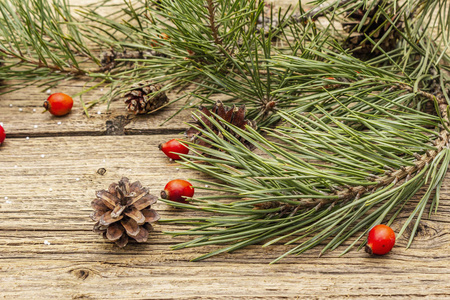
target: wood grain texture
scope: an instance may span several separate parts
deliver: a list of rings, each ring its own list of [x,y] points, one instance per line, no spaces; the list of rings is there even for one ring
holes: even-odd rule
[[[7,132],[7,140],[0,149],[0,298],[7,299],[307,299],[349,298],[450,299],[450,178],[448,174],[441,191],[441,200],[438,213],[422,221],[415,240],[410,249],[406,250],[408,232],[399,240],[391,253],[384,257],[369,257],[362,251],[353,250],[341,258],[338,254],[350,241],[336,251],[318,258],[320,246],[300,256],[289,256],[273,266],[268,264],[290,248],[279,243],[263,249],[257,245],[195,263],[188,261],[216,247],[195,248],[173,251],[169,247],[188,238],[172,238],[162,232],[180,228],[163,223],[157,223],[146,244],[131,244],[122,250],[92,232],[93,223],[89,218],[91,201],[96,191],[125,176],[133,180],[140,180],[156,196],[170,179],[200,178],[200,174],[178,168],[156,148],[159,143],[178,136],[190,116],[187,111],[163,127],[159,125],[183,104],[175,104],[156,115],[137,117],[126,112],[122,102],[113,102],[109,112],[104,105],[91,110],[91,118],[86,118],[77,99],[72,114],[62,118],[40,113],[42,103],[49,95],[35,87],[0,96],[0,119]],[[154,205],[164,219],[199,213],[173,208],[163,203]],[[81,80],[67,83],[52,92],[78,93],[84,84]],[[86,95],[83,100],[98,98],[103,92],[99,87]],[[407,211],[392,226],[397,233],[406,217]],[[82,6],[93,0],[71,1]],[[96,172],[100,168],[105,168],[106,172],[103,176]],[[405,209],[412,210],[414,201]],[[419,199],[424,191],[420,191],[415,199]]]
[[[161,223],[156,225],[147,244],[132,244],[125,249],[119,249],[92,232],[93,222],[89,219],[90,203],[96,191],[125,175],[132,180],[138,179],[156,195],[168,180],[195,178],[201,175],[182,169],[178,170],[157,148],[157,144],[177,135],[140,135],[135,136],[70,136],[9,139],[1,149],[0,182],[0,253],[0,294],[6,299],[17,298],[74,299],[193,299],[322,298],[353,298],[386,296],[400,298],[427,297],[431,299],[448,298],[450,289],[450,225],[448,221],[450,210],[450,177],[444,184],[439,212],[423,222],[412,248],[405,251],[406,238],[400,239],[392,252],[387,257],[369,257],[363,252],[353,251],[341,258],[336,251],[318,259],[319,248],[297,257],[290,256],[274,266],[267,264],[289,248],[283,245],[274,245],[268,248],[254,246],[197,263],[188,262],[192,258],[215,248],[187,249],[179,251],[170,251],[170,246],[185,240],[164,235],[161,231],[174,230],[174,226]],[[158,202],[155,206],[164,218],[173,218],[190,212],[173,208]],[[404,219],[400,218],[393,226],[397,232]],[[108,171],[102,176],[95,171],[102,167]]]

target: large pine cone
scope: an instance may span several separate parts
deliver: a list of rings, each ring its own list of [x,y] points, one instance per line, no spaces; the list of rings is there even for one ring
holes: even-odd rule
[[[360,29],[358,29],[368,10],[358,9],[348,15],[347,16],[347,21],[342,23],[344,30],[349,33],[344,42],[344,47],[351,50],[354,55],[358,57],[366,57],[368,58],[382,54],[381,50],[377,48],[374,49],[374,44],[366,38],[366,34],[377,44],[385,34],[390,30],[388,35],[379,46],[383,51],[387,52],[394,49],[401,35],[399,33],[397,29],[401,30],[403,27],[403,22],[397,22],[396,26],[396,30],[383,14],[379,13],[379,5],[381,5],[382,1],[380,1],[369,11],[368,15]],[[396,16],[392,12],[386,12],[392,21]]]
[[[124,177],[117,183],[112,183],[107,190],[101,190],[96,192],[97,198],[92,201],[91,205],[94,210],[90,217],[97,223],[94,226],[94,232],[102,233],[105,238],[116,243],[120,247],[126,247],[130,237],[140,243],[146,242],[148,238],[149,232],[153,230],[151,223],[157,221],[160,217],[156,211],[150,208],[157,201],[157,197],[150,195],[147,189],[142,187],[139,181],[130,184],[128,178]]]
[[[162,106],[168,102],[168,97],[164,91],[161,92],[162,86],[159,84],[153,84],[149,81],[135,84],[131,87],[131,90],[125,93],[123,97],[125,102],[127,106],[128,111],[134,112],[136,114],[144,114],[152,111]]]
[[[221,126],[229,132],[249,149],[254,149],[254,145],[237,134],[215,116],[212,113],[219,116],[227,122],[232,124],[240,129],[245,130],[246,125],[256,129],[256,122],[245,119],[245,113],[246,109],[244,104],[238,108],[236,106],[228,107],[224,106],[221,101],[217,101],[211,111],[204,107],[200,107],[199,110],[205,115],[209,117],[213,117]],[[204,129],[206,128],[203,123],[215,133],[219,135],[223,138],[228,141],[228,139],[224,137],[219,133],[219,129],[204,116],[200,116],[201,122],[194,116],[195,126],[190,128],[186,131],[186,135],[198,144],[207,147],[212,148],[212,145],[206,140],[198,138],[202,134],[196,127]]]

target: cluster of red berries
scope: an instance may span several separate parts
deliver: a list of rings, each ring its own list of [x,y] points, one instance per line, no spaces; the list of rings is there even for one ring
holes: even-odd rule
[[[192,186],[192,184],[187,181],[179,179],[169,181],[162,192],[161,190],[161,198],[181,203],[187,203],[186,198],[191,198],[194,194],[194,189]],[[159,144],[159,149],[168,157],[174,160],[181,160],[180,154],[189,154],[189,148],[177,139],[173,139],[167,142]]]

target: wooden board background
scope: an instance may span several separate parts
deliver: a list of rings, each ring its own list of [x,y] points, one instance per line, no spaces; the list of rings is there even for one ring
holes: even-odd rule
[[[103,104],[93,109],[91,118],[85,117],[78,101],[70,115],[60,118],[40,113],[42,103],[48,95],[36,87],[0,96],[0,119],[7,133],[7,140],[0,149],[0,297],[7,299],[259,299],[267,298],[288,299],[360,298],[450,298],[450,176],[447,177],[441,192],[441,201],[438,213],[422,221],[418,234],[410,249],[405,249],[407,235],[399,240],[391,253],[384,257],[369,257],[363,252],[354,250],[341,258],[337,250],[318,259],[319,247],[300,256],[291,256],[274,265],[267,264],[289,248],[278,244],[267,248],[255,246],[195,263],[189,260],[214,248],[191,249],[172,251],[169,247],[184,239],[175,239],[161,233],[175,228],[166,224],[157,224],[147,244],[132,244],[124,249],[119,249],[92,232],[93,223],[89,217],[94,192],[125,176],[140,181],[157,195],[167,181],[177,178],[186,179],[200,176],[184,169],[179,170],[156,148],[159,143],[178,136],[185,128],[183,124],[190,112],[186,112],[161,128],[160,123],[173,113],[181,104],[174,105],[155,115],[141,117],[127,114],[122,103],[114,102],[108,112]],[[172,208],[161,202],[154,205],[163,218],[171,218],[192,212]],[[84,81],[72,81],[51,92],[78,93],[83,87]],[[94,99],[102,94],[102,90],[98,88],[86,95],[84,99]],[[401,216],[393,226],[397,233],[405,218]],[[103,176],[96,173],[100,167],[108,171]],[[79,5],[92,0],[71,1]]]

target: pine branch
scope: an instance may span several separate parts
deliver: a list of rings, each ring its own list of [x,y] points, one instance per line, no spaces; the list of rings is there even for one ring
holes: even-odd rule
[[[330,238],[332,239],[323,250],[334,249],[353,234],[383,221],[389,213],[403,201],[410,199],[429,177],[434,178],[420,204],[405,224],[400,235],[417,214],[416,228],[431,191],[441,184],[448,165],[449,154],[448,145],[449,140],[447,106],[441,87],[432,82],[431,93],[401,82],[417,79],[400,76],[396,65],[387,65],[380,68],[345,57],[341,60],[325,52],[312,52],[316,55],[310,59],[316,62],[309,67],[311,61],[293,57],[278,59],[273,69],[285,68],[292,70],[290,79],[297,78],[275,93],[285,92],[291,102],[295,95],[301,95],[296,108],[279,111],[278,115],[293,126],[270,132],[271,136],[284,142],[287,146],[269,141],[254,132],[249,133],[234,128],[231,135],[226,132],[233,127],[230,123],[218,134],[202,131],[219,151],[212,151],[208,148],[191,145],[193,152],[203,151],[215,158],[187,156],[183,165],[227,183],[217,188],[233,197],[236,193],[241,200],[228,204],[220,204],[207,198],[196,199],[194,209],[233,215],[245,215],[232,221],[226,217],[217,217],[218,223],[199,218],[200,223],[221,227],[216,230],[201,230],[195,229],[174,233],[174,235],[201,235],[198,239],[179,245],[176,249],[211,244],[231,243],[231,245],[198,258],[202,259],[269,239],[267,245],[301,232],[300,238],[293,238],[288,243],[304,238],[305,242],[285,254],[300,253]],[[321,93],[311,83],[330,74],[338,74],[340,85],[334,90]],[[251,141],[271,159],[252,154],[234,142],[228,143],[223,142],[221,136],[229,139],[234,135]],[[436,105],[437,118],[418,111],[425,100]],[[410,72],[416,76],[423,76],[416,68],[417,57],[412,56],[407,58],[402,57]],[[428,131],[423,125],[437,128],[441,125],[446,129],[439,132]],[[307,161],[322,160],[323,164],[308,165]],[[369,136],[380,137],[373,140],[365,136],[364,130],[368,131]],[[331,216],[338,215],[342,217],[338,223]],[[345,133],[354,138],[348,140],[341,135]],[[437,200],[433,197],[432,207],[437,207]],[[398,125],[391,124],[391,118],[398,121]],[[397,143],[397,138],[408,139],[403,142]],[[320,62],[319,57],[326,60],[323,66]],[[440,77],[431,71],[433,78]],[[212,166],[200,165],[201,161]],[[201,182],[213,186],[213,182]],[[386,55],[387,62],[393,58]],[[245,226],[254,226],[252,231]],[[413,103],[406,99],[417,99]],[[417,115],[408,117],[409,112]],[[423,129],[427,136],[420,134]],[[301,89],[306,89],[306,97]],[[381,157],[387,154],[390,159]],[[296,155],[306,160],[297,159]]]
[[[68,67],[60,66],[53,64],[45,63],[42,61],[36,60],[32,58],[21,56],[19,54],[13,55],[22,62],[29,64],[34,65],[39,68],[46,68],[51,70],[60,72],[65,73],[76,76],[87,76],[92,73],[101,73],[105,72],[110,71],[115,67],[116,63],[112,63],[101,67],[84,69],[73,67]],[[11,55],[11,52],[3,51],[5,50],[0,49],[0,51],[6,55]]]
[[[438,105],[443,124],[448,128],[441,131],[437,139],[432,142],[436,149],[437,150],[427,150],[424,155],[419,155],[415,154],[416,160],[413,166],[402,166],[399,170],[391,169],[385,173],[388,174],[380,178],[374,177],[378,185],[370,187],[364,186],[350,187],[336,193],[338,194],[340,200],[360,199],[360,196],[368,192],[373,192],[379,188],[387,186],[392,183],[395,184],[406,178],[410,178],[413,173],[420,172],[424,167],[428,165],[437,157],[440,152],[449,147],[450,136],[450,132],[448,131],[449,119],[447,114],[448,110],[448,104],[441,91],[437,97],[429,93],[419,90],[416,93],[425,97]],[[298,204],[301,208],[306,207],[320,207],[326,204],[336,202],[326,199],[322,200],[312,201]],[[413,88],[407,85],[401,85],[398,87],[410,92],[414,92]]]
[[[53,86],[64,80],[86,77],[90,77],[94,80],[100,79],[104,82],[116,83],[122,80],[122,78],[115,79],[115,75],[124,71],[125,67],[129,68],[130,64],[124,60],[142,58],[134,53],[114,53],[114,58],[107,61],[101,61],[94,46],[90,47],[88,40],[101,49],[110,48],[115,52],[118,47],[106,38],[103,31],[90,30],[84,19],[75,19],[70,6],[66,0],[54,0],[50,1],[38,0],[27,3],[17,0],[0,1],[0,53],[5,54],[4,58],[5,62],[4,71],[0,76],[10,80],[14,79],[21,84],[8,84],[9,89],[4,89],[4,93],[15,90],[14,86],[25,86],[36,83]]]
[[[23,86],[36,81],[45,72],[47,73],[46,80],[53,85],[59,80],[84,76],[89,76],[93,73],[102,73],[111,71],[111,66],[100,66],[92,68],[83,67],[88,61],[96,65],[98,61],[96,55],[88,48],[82,35],[77,29],[76,21],[71,14],[69,4],[64,0],[55,0],[51,3],[42,0],[38,0],[27,3],[16,0],[0,1],[0,53],[4,53],[5,69],[2,75],[7,79],[15,79],[21,81]]]
[[[416,154],[418,161],[407,160],[407,166],[395,171],[392,167],[386,166],[395,173],[385,177],[387,186],[379,186],[379,182],[349,185],[344,183],[357,183],[357,179],[368,175],[364,172],[355,177],[358,171],[347,167],[337,170],[326,164],[316,168],[299,157],[309,158],[312,150],[322,152],[318,142],[296,134],[295,128],[304,134],[315,129],[309,127],[315,123],[307,118],[294,119],[286,114],[286,119],[294,126],[274,131],[273,136],[288,144],[287,145],[267,140],[253,131],[246,132],[223,121],[224,126],[219,134],[206,130],[201,131],[219,151],[191,144],[193,152],[204,151],[215,158],[208,158],[204,156],[186,155],[183,165],[209,175],[227,183],[222,185],[215,182],[204,181],[200,182],[212,186],[216,185],[223,192],[240,195],[241,200],[225,204],[213,200],[224,196],[196,198],[192,205],[186,205],[182,207],[237,216],[243,215],[234,219],[228,216],[209,219],[199,218],[191,221],[209,225],[201,228],[171,233],[175,235],[201,235],[198,239],[178,245],[175,249],[231,242],[231,246],[200,256],[197,260],[207,258],[225,251],[229,251],[262,241],[270,240],[266,245],[291,237],[289,244],[311,235],[308,239],[285,254],[300,253],[333,236],[335,236],[322,251],[335,248],[357,231],[380,223],[398,205],[411,198],[430,175],[433,180],[426,194],[415,211],[423,208],[431,192],[442,179],[450,158],[448,147],[448,131],[445,138],[423,156]],[[311,137],[317,137],[324,140],[324,148],[328,149],[326,136],[330,135],[343,144],[354,149],[356,139],[348,140],[338,136],[338,132],[345,133],[345,126],[341,129],[325,122],[331,115],[319,118],[323,127],[311,133]],[[235,134],[255,143],[256,147],[270,158],[264,158],[250,152],[233,140]],[[347,194],[350,189],[362,188],[370,190],[345,202],[332,192],[338,190]],[[408,138],[416,136],[408,124],[410,118],[406,117],[404,127],[396,129]],[[396,131],[395,126],[375,131],[374,136],[382,135]],[[411,120],[422,118],[438,121],[435,117],[411,116]],[[372,169],[364,161],[358,160],[360,168]],[[438,167],[444,157],[438,177],[431,175]],[[336,159],[335,163],[343,166],[352,162]],[[358,158],[361,154],[350,148],[348,153]],[[343,187],[331,185],[327,189],[325,181],[329,180]],[[406,177],[402,184],[396,185],[395,178]],[[399,234],[400,235],[412,219],[413,213]],[[363,123],[371,120],[370,116],[364,116]],[[207,118],[209,122],[215,123],[216,127],[220,125],[211,118]],[[220,136],[226,137],[232,142],[224,142]],[[327,162],[327,157],[322,154],[321,158]],[[208,230],[209,226],[221,228]],[[308,142],[312,143],[310,148],[306,147]],[[383,165],[383,159],[376,165]],[[408,150],[400,149],[399,154]],[[315,189],[318,183],[322,188]],[[339,150],[334,155],[341,155]],[[360,138],[365,137],[362,131]],[[295,151],[294,145],[300,148]],[[300,237],[292,236],[301,233]],[[398,157],[398,161],[406,159]],[[293,155],[301,152],[300,156]],[[227,133],[231,129],[233,133]]]

